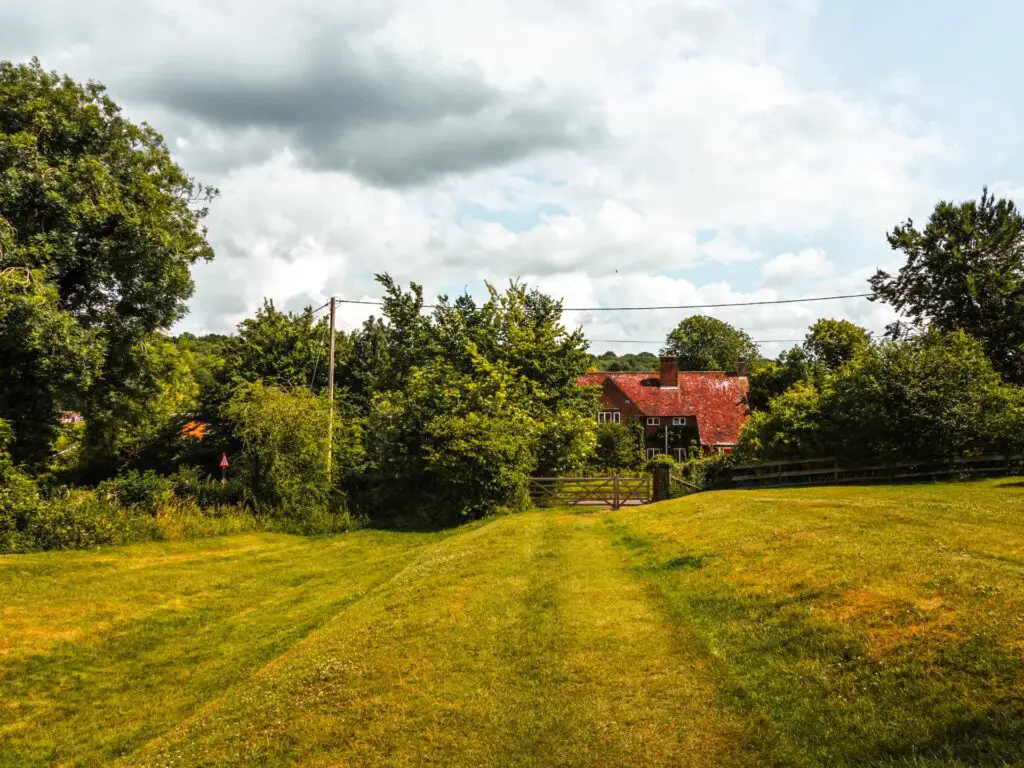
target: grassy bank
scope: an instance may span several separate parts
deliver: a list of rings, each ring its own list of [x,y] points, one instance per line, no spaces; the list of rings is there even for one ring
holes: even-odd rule
[[[354,532],[341,537],[308,539],[265,533],[84,552],[0,556],[0,765],[68,763],[142,765],[250,764],[369,765],[1007,765],[1019,760],[1024,726],[1024,488],[1005,480],[975,484],[715,493],[615,513],[547,511],[502,517],[443,533]]]

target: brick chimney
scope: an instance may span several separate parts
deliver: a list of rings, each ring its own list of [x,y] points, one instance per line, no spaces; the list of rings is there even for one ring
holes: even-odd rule
[[[659,385],[663,388],[678,388],[678,365],[676,356],[664,355],[660,357],[660,370]]]
[[[748,377],[748,362],[743,359],[737,360],[736,375],[739,377]]]

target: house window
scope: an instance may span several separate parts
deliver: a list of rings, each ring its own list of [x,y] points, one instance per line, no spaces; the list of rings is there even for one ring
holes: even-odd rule
[[[686,448],[675,448],[674,451],[675,460],[681,463],[686,459]]]
[[[672,417],[672,426],[681,426],[686,424],[686,417]]]
[[[647,458],[650,459],[657,455],[661,453],[661,450],[656,448],[647,448],[646,451]]]
[[[646,422],[647,426],[656,426],[660,425],[660,417],[647,417]]]
[[[602,411],[597,414],[597,421],[599,424],[610,423],[620,423],[621,416],[619,411]]]

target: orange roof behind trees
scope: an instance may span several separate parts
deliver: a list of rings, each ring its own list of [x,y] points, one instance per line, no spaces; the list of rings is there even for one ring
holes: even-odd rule
[[[601,386],[608,379],[642,415],[662,417],[687,416],[696,418],[701,443],[705,445],[727,445],[736,443],[747,414],[745,400],[748,384],[747,377],[729,375],[720,371],[699,372],[679,371],[678,376],[678,388],[663,388],[659,386],[659,372],[611,372],[589,373],[578,378],[580,386]]]

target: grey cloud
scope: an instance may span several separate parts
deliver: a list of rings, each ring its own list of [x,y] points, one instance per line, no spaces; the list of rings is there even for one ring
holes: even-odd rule
[[[273,73],[252,70],[212,71],[165,66],[154,73],[138,73],[129,87],[128,96],[198,120],[231,134],[242,135],[256,128],[284,138],[308,166],[318,169],[347,171],[377,186],[400,187],[419,184],[453,173],[465,173],[514,162],[542,151],[599,145],[606,134],[602,117],[587,103],[570,95],[552,93],[539,84],[525,92],[504,92],[488,84],[479,73],[469,69],[455,71],[429,70],[386,54],[360,55],[345,43],[330,49],[316,44],[299,66],[286,66]]]
[[[443,175],[466,172],[523,159],[541,151],[598,145],[603,139],[603,129],[599,119],[587,111],[585,106],[564,102],[539,105],[500,105],[469,116],[448,117],[430,124],[413,125],[393,123],[344,135],[335,144],[319,154],[318,159],[330,167],[341,167],[374,183],[386,186],[401,186],[426,182]]]
[[[454,72],[432,77],[419,74],[390,55],[359,56],[344,42],[331,49],[321,44],[313,46],[298,67],[284,61],[273,68],[239,67],[235,72],[196,66],[184,69],[179,62],[169,62],[156,72],[139,73],[131,88],[133,97],[150,100],[221,126],[240,127],[259,125],[272,128],[298,130],[311,134],[324,130],[343,132],[373,123],[433,121],[452,115],[475,114],[499,98],[479,77],[466,72]]]
[[[607,134],[602,116],[578,96],[552,92],[541,84],[509,91],[489,81],[476,66],[446,66],[424,55],[407,56],[378,42],[374,35],[396,13],[391,4],[326,3],[315,0],[300,0],[287,9],[224,7],[215,12],[198,2],[167,6],[153,0],[100,0],[86,7],[64,0],[40,0],[18,12],[0,7],[0,42],[14,55],[40,54],[44,67],[71,68],[73,77],[104,81],[133,116],[160,117],[154,124],[170,138],[188,138],[189,146],[179,151],[187,160],[218,174],[261,160],[286,147],[310,168],[347,171],[378,186],[401,187],[426,183],[440,177],[504,165],[547,150],[591,147]]]

